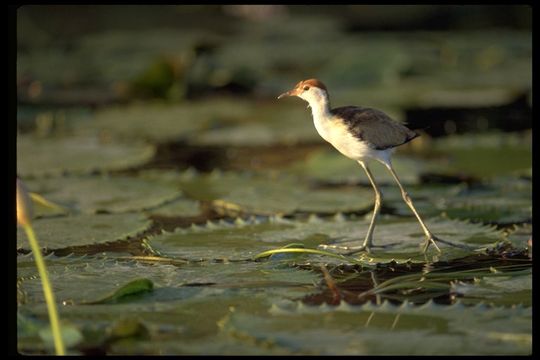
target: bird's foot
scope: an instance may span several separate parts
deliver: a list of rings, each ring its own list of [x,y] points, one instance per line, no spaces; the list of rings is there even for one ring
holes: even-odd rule
[[[474,250],[474,248],[463,244],[459,244],[451,242],[447,240],[444,240],[432,234],[430,234],[426,237],[426,241],[425,241],[419,245],[422,247],[422,253],[426,253],[430,245],[433,244],[438,252],[442,254],[442,252],[436,242],[443,243],[453,247],[460,248],[466,250]]]
[[[425,254],[427,251],[430,245],[433,244],[438,252],[441,253],[442,253],[436,242],[437,241],[441,240],[435,236],[431,234],[430,234],[423,243],[420,244],[420,245],[422,249],[422,253]]]

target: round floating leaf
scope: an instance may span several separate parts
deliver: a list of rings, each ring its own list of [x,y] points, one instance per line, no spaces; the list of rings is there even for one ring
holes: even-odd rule
[[[447,155],[447,160],[440,163],[446,167],[444,172],[452,174],[458,173],[481,177],[512,174],[512,172],[527,170],[532,166],[532,140],[530,132],[522,134],[506,133],[472,134],[454,135],[438,139],[433,142],[432,151],[441,153]]]
[[[253,106],[248,116],[246,116],[247,121],[231,126],[214,129],[201,133],[192,140],[196,144],[206,145],[237,146],[261,146],[279,144],[291,144],[311,142],[324,142],[318,134],[314,126],[311,117],[311,113],[300,104],[285,106],[277,106],[274,104],[260,104],[257,106]]]
[[[531,181],[512,177],[497,177],[488,182],[485,187],[477,189],[463,189],[451,197],[445,197],[443,201],[438,204],[438,208],[446,213],[448,217],[493,223],[506,224],[526,222],[532,220],[532,185]]]
[[[128,258],[122,261],[100,257],[74,257],[62,258],[47,256],[47,263],[52,285],[58,302],[74,305],[110,304],[115,303],[152,304],[182,300],[197,299],[201,300],[210,296],[220,296],[225,297],[239,291],[255,293],[264,290],[267,296],[303,296],[312,289],[312,284],[318,281],[320,277],[317,273],[309,271],[285,267],[278,268],[255,262],[205,263],[178,263],[174,265],[158,261],[136,261]],[[45,303],[40,281],[31,255],[18,256],[17,272],[19,292],[24,293],[24,303],[28,305]],[[132,297],[138,293],[142,296]]]
[[[147,213],[154,216],[173,217],[187,217],[196,216],[201,213],[199,202],[182,197],[171,201],[156,208],[147,211]]]
[[[365,210],[373,206],[374,194],[372,188],[360,187],[343,190],[325,190],[313,188],[298,178],[290,177],[267,177],[244,174],[224,173],[215,172],[209,176],[183,182],[181,188],[192,198],[200,200],[213,201],[216,209],[225,213],[232,211],[251,214],[271,215],[276,214],[287,214],[297,212],[309,212],[330,213],[356,211]]]
[[[65,217],[37,219],[32,224],[41,247],[51,250],[55,250],[70,247],[105,243],[123,239],[137,234],[145,230],[150,226],[151,222],[144,217],[138,214],[104,214],[102,215],[78,215]],[[29,244],[25,233],[21,228],[17,228],[17,248],[29,249]]]
[[[80,346],[111,346],[107,353],[119,354],[164,353],[208,353],[209,346],[215,351],[226,349],[228,353],[246,350],[244,345],[232,343],[226,339],[218,339],[216,325],[230,309],[240,305],[245,310],[257,313],[266,312],[271,302],[268,297],[267,289],[271,292],[274,288],[272,284],[261,282],[259,288],[243,288],[236,282],[237,288],[230,291],[219,289],[212,290],[211,286],[188,286],[169,288],[156,288],[154,292],[139,298],[137,302],[124,302],[116,304],[84,305],[63,306],[59,308],[61,318],[77,324],[83,331],[86,340]],[[148,330],[144,337],[126,343],[116,341],[112,344],[106,344],[107,339],[113,339],[116,334],[113,329],[118,329],[118,321],[138,323]],[[21,334],[18,339],[19,346],[26,351],[40,349],[40,341]],[[46,320],[47,314],[43,305],[23,305],[21,311]]]
[[[58,174],[66,171],[80,173],[89,173],[95,170],[114,170],[127,168],[139,165],[151,159],[155,151],[153,146],[146,144],[111,142],[103,142],[96,136],[87,136],[44,138],[39,138],[27,135],[17,137],[17,173],[22,177],[34,175],[53,174]]]
[[[342,302],[339,306],[306,306],[298,302],[289,302],[274,306],[270,310],[272,317],[255,316],[241,312],[232,312],[223,327],[227,334],[250,341],[256,339],[260,342],[267,342],[284,347],[298,354],[341,354],[400,355],[436,355],[481,354],[487,355],[504,354],[528,354],[532,349],[532,309],[520,307],[507,308],[503,307],[491,308],[484,306],[467,307],[460,303],[451,306],[439,305],[429,302],[421,306],[415,306],[407,302],[397,307],[387,302],[377,305],[370,303],[360,306],[352,306]],[[324,327],[325,336],[318,334],[320,327]]]
[[[72,347],[80,343],[83,339],[83,335],[77,327],[70,325],[62,325],[60,330],[61,332],[61,336],[66,347]],[[54,338],[50,327],[47,326],[42,328],[39,332],[39,336],[43,341],[46,347],[53,349],[54,347]]]
[[[370,186],[369,181],[364,171],[358,163],[344,156],[334,149],[328,143],[329,149],[316,152],[306,160],[290,166],[286,171],[315,180],[331,183],[356,183],[361,182]],[[404,183],[419,183],[419,174],[427,168],[422,161],[397,154],[393,158],[393,166],[400,179]],[[375,161],[369,161],[368,165],[375,179],[378,184],[391,184],[397,186],[392,176],[385,166]]]
[[[125,212],[151,208],[172,200],[178,197],[180,193],[176,187],[140,179],[122,176],[92,176],[90,177],[65,177],[43,178],[28,180],[27,184],[30,189],[65,207],[69,207],[72,211],[88,213],[109,212]]]
[[[512,177],[497,177],[482,185],[469,187],[465,184],[452,185],[448,184],[441,185],[431,184],[416,185],[408,186],[407,190],[420,214],[427,216],[445,215],[450,218],[468,220],[478,222],[504,224],[519,223],[529,221],[532,217],[532,190],[530,181]],[[402,199],[400,190],[395,186],[382,186],[383,204],[392,208],[395,214],[410,216],[412,212]]]
[[[407,262],[425,262],[428,258],[432,261],[449,261],[473,254],[475,249],[479,250],[497,242],[503,238],[503,233],[494,227],[455,220],[440,218],[424,218],[426,224],[432,233],[443,240],[448,241],[459,246],[465,246],[469,249],[455,247],[442,242],[436,242],[443,253],[438,253],[432,246],[428,257],[419,253],[420,249],[419,245],[424,243],[425,236],[416,217],[402,221],[393,223],[380,222],[374,232],[374,245],[388,245],[389,248],[380,249],[374,248],[371,254],[360,254],[358,259],[374,263],[393,261],[398,263]],[[358,246],[359,242],[345,241],[339,242],[339,246]]]
[[[235,223],[229,223],[222,221],[218,223],[209,222],[204,226],[193,226],[187,229],[178,229],[173,232],[164,232],[158,235],[152,236],[148,239],[149,244],[155,249],[164,255],[175,258],[202,259],[206,260],[217,259],[237,260],[244,259],[249,259],[256,253],[267,249],[269,244],[265,242],[265,235],[279,230],[286,231],[294,228],[293,224],[288,222],[261,222],[254,220],[246,222],[239,220]],[[290,242],[288,238],[283,237],[274,241],[276,245],[285,245]],[[317,246],[312,240],[309,246]]]
[[[213,100],[201,102],[192,102],[175,105],[163,103],[143,103],[127,106],[120,106],[108,108],[98,111],[95,116],[86,126],[81,128],[81,132],[96,131],[112,135],[116,138],[123,138],[142,139],[161,142],[174,141],[189,137],[198,132],[217,126],[234,121],[247,115],[250,105],[244,101],[234,100]]]
[[[100,299],[88,301],[85,302],[85,304],[96,304],[111,303],[115,303],[135,295],[137,295],[153,291],[153,282],[146,278],[139,278],[130,281],[114,291]]]
[[[445,204],[455,198],[462,190],[463,184],[454,185],[448,184],[415,184],[406,186],[406,190],[413,201],[416,209],[423,217],[429,217],[441,215],[443,212]],[[400,190],[398,186],[385,185],[380,188],[383,195],[383,205],[392,208],[392,213],[397,215],[406,216],[413,216],[411,209],[404,201]]]
[[[521,275],[523,276],[493,277],[485,277],[472,283],[457,282],[452,284],[452,291],[460,297],[463,303],[472,303],[485,302],[497,305],[509,305],[520,304],[524,306],[532,306],[532,275]]]
[[[301,243],[307,248],[314,248],[321,244],[333,244],[341,246],[358,246],[363,242],[369,223],[368,219],[353,221],[325,221],[313,218],[306,222],[275,219],[269,222],[245,221],[239,220],[235,224],[223,222],[218,224],[210,223],[203,227],[195,226],[190,229],[178,229],[172,233],[164,233],[152,237],[148,240],[151,246],[167,256],[196,259],[213,259],[217,258],[236,259],[248,258],[267,250],[280,248],[291,243]],[[390,245],[387,249],[374,248],[371,254],[359,253],[354,257],[367,264],[386,263],[394,261],[399,263],[410,262],[424,262],[430,259],[436,261],[447,261],[470,255],[473,251],[452,247],[444,243],[438,244],[442,251],[442,255],[434,252],[428,257],[421,254],[419,244],[426,239],[416,219],[395,222],[381,220],[374,231],[374,245]],[[504,234],[492,227],[446,219],[426,219],[430,229],[444,240],[474,248],[494,243],[502,239]],[[336,259],[318,256],[319,261],[339,263],[343,263],[344,259]]]
[[[515,226],[510,232],[507,239],[516,249],[525,249],[529,248],[529,256],[532,256],[532,224],[524,224],[519,226]],[[529,245],[529,241],[531,242]]]

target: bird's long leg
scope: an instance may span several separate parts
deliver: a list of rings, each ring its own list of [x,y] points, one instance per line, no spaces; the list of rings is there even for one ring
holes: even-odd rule
[[[369,250],[373,245],[373,232],[375,227],[375,223],[378,217],[380,210],[382,202],[382,195],[366,163],[362,161],[357,161],[362,167],[365,171],[368,178],[374,190],[375,194],[375,203],[372,218],[364,242],[359,250],[365,250],[369,251]]]
[[[402,197],[404,201],[409,207],[412,211],[418,220],[427,238],[426,242],[423,245],[423,252],[425,253],[431,243],[435,246],[439,253],[441,251],[434,240],[440,240],[432,234],[432,233],[428,228],[418,213],[414,205],[412,200],[402,185],[390,162],[384,164],[388,169],[392,175],[399,187],[401,191]]]
[[[361,246],[353,247],[338,247],[342,249],[349,250],[344,254],[351,254],[355,253],[366,250],[364,251],[370,252],[371,247],[377,247],[373,245],[373,234],[375,226],[375,223],[379,215],[382,203],[382,193],[377,185],[371,172],[364,161],[358,161],[365,171],[368,178],[374,190],[375,194],[375,203],[371,220],[364,242]],[[339,246],[331,245],[326,245],[325,248],[336,248]],[[379,247],[387,247],[395,244],[388,244],[390,245],[378,246]]]

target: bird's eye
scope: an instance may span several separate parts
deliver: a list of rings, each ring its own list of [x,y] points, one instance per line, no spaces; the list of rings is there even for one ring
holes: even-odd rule
[[[303,90],[306,91],[310,89],[310,87],[308,86],[304,86]]]

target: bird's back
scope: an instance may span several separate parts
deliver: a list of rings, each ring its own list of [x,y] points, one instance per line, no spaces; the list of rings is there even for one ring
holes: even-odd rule
[[[345,124],[352,135],[359,140],[365,142],[374,149],[383,150],[395,147],[406,143],[419,136],[416,132],[412,130],[392,119],[382,111],[376,109],[354,106],[347,106],[336,108],[330,111],[337,121],[341,121]]]

